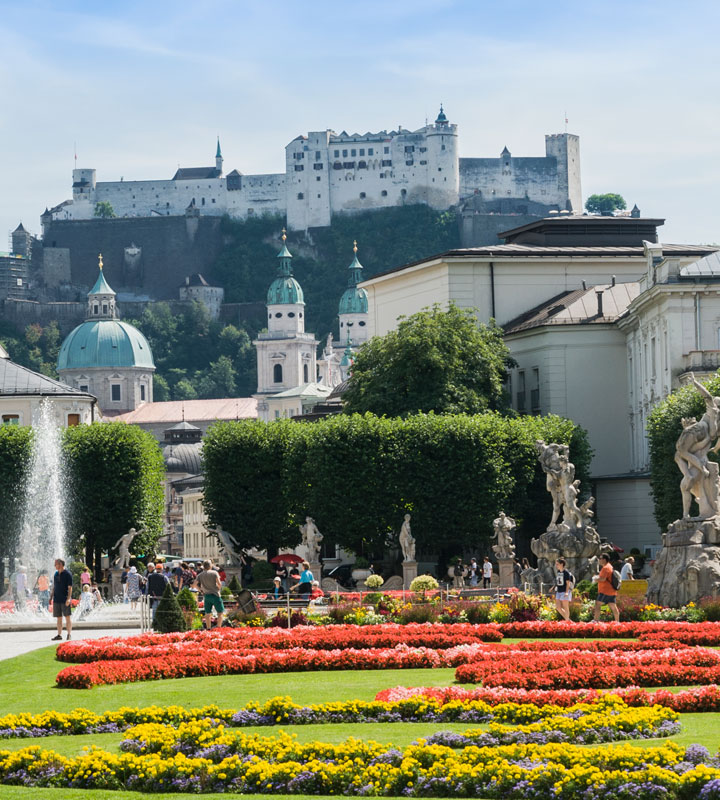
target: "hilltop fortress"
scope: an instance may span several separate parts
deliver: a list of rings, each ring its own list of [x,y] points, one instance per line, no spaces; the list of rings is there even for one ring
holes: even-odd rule
[[[582,212],[579,147],[579,136],[567,133],[546,135],[544,157],[514,157],[506,146],[496,158],[458,158],[458,125],[449,122],[442,108],[434,122],[412,132],[400,126],[397,130],[361,134],[335,133],[329,130],[298,136],[285,147],[285,173],[245,175],[235,169],[225,175],[219,140],[213,167],[179,168],[170,180],[97,182],[95,169],[73,169],[72,198],[45,212],[43,222],[92,219],[98,202],[108,202],[117,217],[142,217],[196,215],[244,219],[252,215],[283,214],[291,231],[329,226],[335,214],[421,203],[442,211],[469,200],[472,214],[544,215],[552,210]]]

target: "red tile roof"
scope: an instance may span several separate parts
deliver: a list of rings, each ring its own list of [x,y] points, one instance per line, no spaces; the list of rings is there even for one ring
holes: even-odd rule
[[[222,398],[218,399],[190,400],[146,403],[141,405],[133,411],[114,416],[104,413],[114,421],[122,421],[135,424],[175,423],[184,419],[190,422],[197,422],[217,420],[227,420],[257,418],[257,401],[253,398]]]

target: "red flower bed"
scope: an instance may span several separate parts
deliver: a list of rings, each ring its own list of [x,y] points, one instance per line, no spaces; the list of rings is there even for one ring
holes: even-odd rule
[[[656,621],[648,622],[639,621],[614,623],[597,622],[579,623],[561,621],[557,622],[534,621],[534,622],[516,622],[504,623],[497,626],[504,636],[510,638],[634,638],[657,637],[675,641],[685,641],[679,637],[687,637],[687,644],[720,645],[720,623],[709,622],[697,623]]]
[[[621,686],[653,686],[695,684],[708,684],[720,682],[720,652],[702,648],[683,648],[678,650],[669,648],[651,650],[596,652],[578,650],[566,650],[560,659],[556,653],[538,653],[526,651],[521,659],[516,652],[479,654],[468,663],[456,668],[456,679],[463,683],[481,683],[485,686],[500,686],[512,688],[537,689],[615,688]]]
[[[446,625],[411,624],[407,625],[387,624],[372,626],[338,625],[323,627],[298,627],[290,630],[282,629],[225,628],[217,630],[170,634],[145,634],[133,637],[70,641],[57,646],[57,660],[79,663],[103,660],[137,659],[161,654],[203,655],[209,650],[242,651],[260,649],[284,650],[294,647],[301,647],[307,650],[322,650],[392,648],[400,644],[410,643],[414,646],[443,650],[466,644],[501,641],[502,635],[497,626],[463,624]]]
[[[550,704],[563,707],[568,707],[581,702],[594,702],[609,692],[592,689],[529,690],[500,687],[470,689],[454,686],[450,687],[421,687],[413,688],[397,687],[380,691],[374,698],[379,701],[397,701],[418,695],[437,699],[443,704],[455,701],[464,702],[481,701],[493,706],[508,703],[543,705]],[[611,694],[619,696],[627,705],[635,707],[659,705],[681,712],[720,712],[720,686],[714,684],[674,693],[666,690],[651,691],[637,687],[610,689]]]

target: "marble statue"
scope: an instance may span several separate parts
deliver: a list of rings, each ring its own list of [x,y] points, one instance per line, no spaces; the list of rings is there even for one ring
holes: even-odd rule
[[[307,547],[309,555],[309,561],[318,563],[321,549],[321,543],[324,538],[317,527],[312,517],[306,516],[304,525],[298,526],[302,536],[302,543]]]
[[[130,545],[136,536],[143,532],[143,530],[138,531],[134,528],[130,528],[129,532],[120,537],[113,547],[113,550],[118,549],[118,557],[114,560],[113,565],[122,569],[129,568],[131,555],[129,549]]]
[[[677,607],[720,592],[720,476],[718,463],[709,460],[708,455],[720,451],[720,397],[715,397],[690,373],[692,383],[704,399],[705,412],[699,421],[694,417],[682,418],[681,423],[682,429],[677,440],[674,460],[681,473],[680,489],[684,516],[669,525],[662,538],[663,546],[654,563],[648,586],[647,598],[651,602],[670,607]],[[697,504],[698,516],[692,516],[693,499]]]
[[[218,528],[215,532],[220,548],[225,554],[230,564],[237,567],[243,566],[245,562],[243,556],[242,549],[238,541],[228,532]]]
[[[414,562],[416,553],[416,540],[412,537],[410,524],[411,514],[405,514],[399,535],[399,541],[402,551],[404,562]]]
[[[555,560],[560,557],[565,558],[567,567],[575,576],[577,581],[591,578],[598,570],[598,555],[611,549],[610,545],[603,542],[593,525],[593,496],[579,505],[580,481],[575,478],[575,466],[569,459],[569,449],[567,445],[537,440],[536,445],[539,461],[546,476],[546,487],[552,499],[553,508],[551,520],[545,532],[531,541],[531,549],[538,559],[538,568],[524,571],[521,579],[538,591],[549,591],[555,580]]]
[[[493,522],[494,532],[492,538],[497,540],[497,544],[492,546],[493,551],[498,559],[514,559],[515,555],[515,547],[513,539],[513,533],[516,527],[515,520],[507,516],[501,511],[498,517]]]

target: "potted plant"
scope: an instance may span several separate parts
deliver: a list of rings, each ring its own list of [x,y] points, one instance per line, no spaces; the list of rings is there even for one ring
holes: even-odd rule
[[[357,585],[364,584],[365,580],[372,574],[369,568],[371,563],[363,556],[357,556],[355,562],[354,567],[351,574],[353,579]]]

